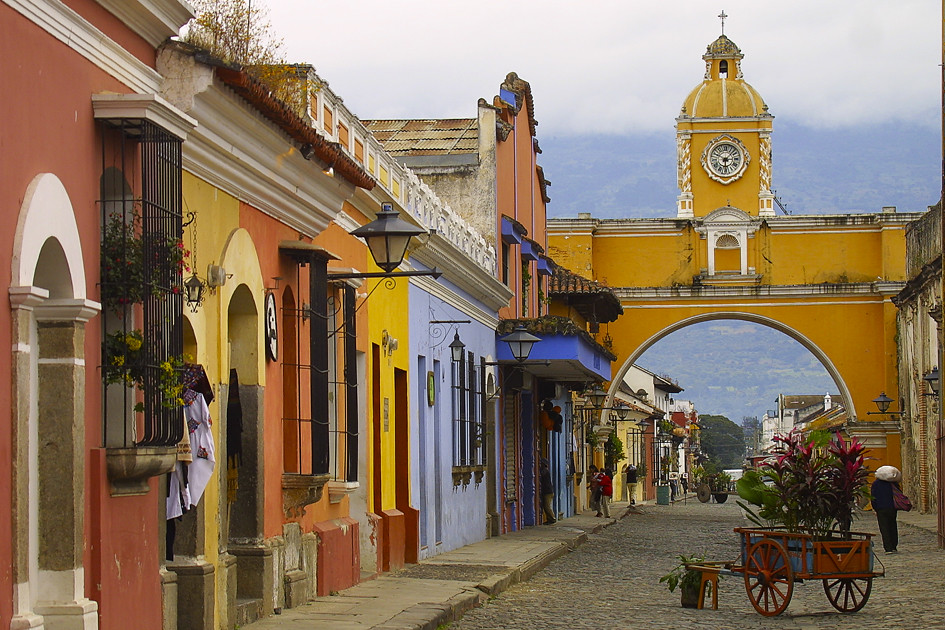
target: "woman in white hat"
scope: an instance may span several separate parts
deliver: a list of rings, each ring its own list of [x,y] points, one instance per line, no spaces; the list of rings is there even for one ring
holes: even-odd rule
[[[893,498],[893,488],[901,482],[902,474],[895,466],[881,466],[876,471],[875,475],[876,479],[871,486],[871,504],[876,515],[884,549],[887,554],[897,553],[898,539],[897,512]]]

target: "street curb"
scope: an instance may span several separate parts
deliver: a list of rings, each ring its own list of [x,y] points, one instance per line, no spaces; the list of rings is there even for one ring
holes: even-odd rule
[[[622,517],[613,517],[587,527],[581,527],[579,533],[563,541],[559,541],[551,548],[513,568],[492,575],[479,582],[474,588],[454,596],[444,602],[418,603],[402,611],[381,624],[373,626],[373,630],[435,630],[444,624],[460,620],[465,612],[482,605],[487,601],[518,583],[526,581],[555,560],[573,551],[588,540],[588,534],[595,534],[617,522]]]

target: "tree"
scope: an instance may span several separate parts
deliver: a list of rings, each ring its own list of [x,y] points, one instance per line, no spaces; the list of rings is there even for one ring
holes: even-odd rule
[[[724,469],[741,468],[744,462],[745,452],[745,440],[743,428],[731,421],[726,416],[706,414],[699,416],[700,434],[702,449],[718,469]]]
[[[308,102],[306,91],[317,92],[322,85],[310,85],[307,77],[309,66],[290,64],[284,60],[284,41],[276,37],[268,15],[268,7],[252,0],[193,0],[196,16],[183,31],[181,40],[206,51],[224,63],[239,67],[265,85],[274,97],[293,109],[297,115],[303,116]]]
[[[241,66],[258,66],[283,64],[282,50],[283,40],[273,37],[273,29],[268,19],[268,8],[258,2],[254,7],[251,0],[193,0],[196,16],[190,23],[183,37],[184,41],[206,50],[222,61]]]

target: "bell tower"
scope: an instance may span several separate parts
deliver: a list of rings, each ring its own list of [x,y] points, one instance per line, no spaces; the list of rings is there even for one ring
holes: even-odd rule
[[[744,80],[741,65],[744,56],[734,42],[724,35],[724,20],[724,11],[720,16],[723,27],[721,36],[710,44],[703,56],[705,71],[702,83],[695,87],[685,100],[676,121],[678,198],[677,218],[701,218],[722,207],[734,207],[753,217],[774,216],[774,197],[771,191],[771,135],[773,118],[759,93]]]

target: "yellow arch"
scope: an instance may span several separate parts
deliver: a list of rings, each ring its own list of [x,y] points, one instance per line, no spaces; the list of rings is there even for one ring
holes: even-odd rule
[[[847,403],[847,409],[852,419],[856,417],[855,403],[846,383],[830,357],[805,335],[799,331],[773,318],[758,314],[738,311],[712,311],[691,316],[669,325],[652,335],[644,341],[628,356],[614,376],[608,394],[613,397],[617,386],[622,380],[625,374],[644,352],[660,340],[672,333],[692,325],[708,321],[727,320],[735,320],[746,321],[763,325],[783,333],[797,341],[815,356],[825,368],[837,387],[840,394]]]

